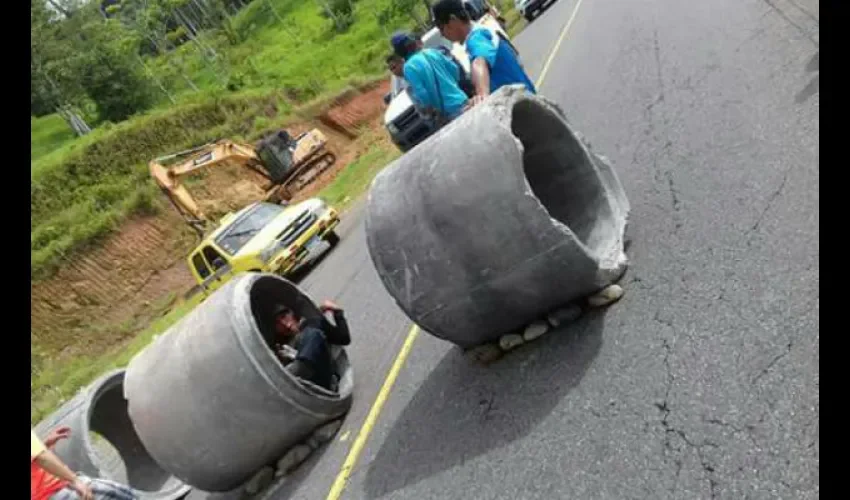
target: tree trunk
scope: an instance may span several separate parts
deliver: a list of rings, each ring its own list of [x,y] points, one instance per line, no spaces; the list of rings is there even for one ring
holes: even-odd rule
[[[67,18],[70,18],[73,14],[73,12],[67,9],[60,4],[54,0],[46,0],[52,7],[58,11]]]
[[[77,136],[82,136],[91,132],[91,129],[87,123],[75,112],[71,106],[67,104],[64,104],[57,107],[56,112],[62,117]]]

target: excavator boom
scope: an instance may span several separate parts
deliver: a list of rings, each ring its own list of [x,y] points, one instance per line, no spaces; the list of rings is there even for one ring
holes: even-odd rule
[[[263,184],[250,188],[266,193],[258,199],[269,201],[278,201],[291,198],[294,193],[312,180],[335,161],[335,156],[326,149],[327,139],[320,130],[312,130],[293,139],[285,130],[268,136],[255,147],[228,140],[223,140],[157,158],[149,162],[149,171],[154,180],[182,216],[199,234],[203,234],[213,222],[180,180],[197,172],[225,165],[235,165],[248,168],[255,173],[254,180]]]

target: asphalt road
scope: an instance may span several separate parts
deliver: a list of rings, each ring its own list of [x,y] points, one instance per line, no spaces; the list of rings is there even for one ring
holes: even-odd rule
[[[352,499],[541,498],[730,498],[817,498],[819,494],[819,94],[819,6],[812,0],[714,0],[706,3],[671,0],[584,0],[550,65],[540,92],[557,102],[598,151],[612,158],[632,204],[626,297],[609,309],[524,347],[487,369],[468,363],[456,348],[420,333],[341,496]],[[347,214],[341,243],[302,284],[315,299],[333,298],[346,308],[355,341],[350,350],[357,382],[356,401],[337,440],[310,461],[267,498],[325,498],[411,325],[381,286],[366,250],[360,206]],[[537,77],[576,5],[576,0],[558,0],[515,40],[528,71]]]

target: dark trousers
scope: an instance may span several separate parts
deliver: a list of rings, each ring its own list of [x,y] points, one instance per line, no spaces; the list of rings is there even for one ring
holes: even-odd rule
[[[289,365],[288,369],[293,375],[329,390],[334,390],[333,385],[335,370],[328,343],[321,330],[314,328],[309,328],[301,333],[298,340],[296,360]]]

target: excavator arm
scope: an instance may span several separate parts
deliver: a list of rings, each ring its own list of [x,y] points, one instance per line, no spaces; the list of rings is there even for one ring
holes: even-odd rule
[[[251,146],[226,140],[157,158],[149,162],[149,170],[152,177],[174,206],[194,229],[200,233],[205,230],[210,222],[188,190],[181,184],[181,179],[201,169],[212,167],[226,162],[241,164],[250,168],[268,179],[268,174],[263,168],[262,163],[255,151]],[[166,166],[165,162],[187,158],[183,161]]]
[[[335,162],[335,155],[326,149],[327,138],[320,130],[315,129],[292,138],[287,131],[281,130],[267,136],[254,147],[228,140],[222,140],[195,148],[154,159],[149,162],[150,175],[189,225],[202,236],[213,222],[186,188],[181,180],[200,170],[226,164],[249,168],[259,175],[256,181],[267,184],[258,187],[265,191],[264,200],[277,203],[291,198],[293,194],[311,182]]]

